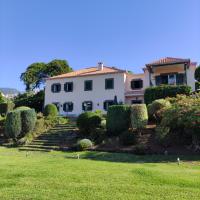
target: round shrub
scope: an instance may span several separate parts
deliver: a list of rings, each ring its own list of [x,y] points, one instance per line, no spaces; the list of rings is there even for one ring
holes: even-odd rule
[[[101,128],[95,128],[97,129],[93,129],[91,132],[91,136],[92,142],[93,140],[95,144],[99,144],[103,142],[102,141],[106,138],[106,130]]]
[[[131,106],[131,122],[132,128],[140,129],[145,128],[146,124],[147,126],[148,121],[148,117],[147,108],[145,104],[136,104]]]
[[[85,134],[89,134],[90,133],[92,129],[100,127],[102,118],[97,114],[93,112],[85,112],[81,114],[80,114],[77,120],[77,125],[79,129],[81,132],[81,133]]]
[[[22,106],[18,107],[14,110],[21,111],[26,110],[30,110],[32,108],[25,106]]]
[[[107,115],[107,122],[106,124],[108,132],[111,135],[118,135],[122,133],[124,131],[128,130],[130,126],[130,106],[126,105],[114,105],[109,107]]]
[[[36,119],[37,121],[36,113],[34,109],[30,109],[26,110],[22,110],[21,112],[22,128],[22,133],[25,134],[31,131],[33,131],[34,127],[35,129]]]
[[[162,118],[164,111],[170,107],[171,105],[171,103],[167,100],[163,99],[159,99],[152,102],[152,103],[147,106],[148,110],[149,118],[157,121],[158,121],[159,123]]]
[[[130,145],[134,145],[136,142],[136,136],[132,131],[128,130],[129,131],[124,131],[119,137],[120,143],[126,146],[127,144],[127,146]]]
[[[57,107],[53,104],[49,104],[45,106],[44,113],[45,116],[57,116],[58,115],[58,111]]]
[[[78,142],[77,146],[79,150],[86,150],[92,147],[93,146],[92,142],[88,139],[83,139],[79,141]]]
[[[21,121],[21,115],[20,111],[11,111],[13,112],[9,112],[7,115],[5,123],[5,135],[9,138],[17,138],[20,134],[22,129],[21,126],[22,128]]]

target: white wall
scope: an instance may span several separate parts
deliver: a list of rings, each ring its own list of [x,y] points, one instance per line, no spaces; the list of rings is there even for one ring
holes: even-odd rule
[[[195,91],[195,77],[194,76],[196,68],[196,65],[190,65],[190,66],[187,70],[187,84],[192,87],[192,90]]]
[[[99,109],[105,112],[103,108],[103,102],[106,100],[114,100],[114,96],[116,95],[118,100],[123,102],[125,101],[124,96],[125,86],[124,81],[125,83],[125,77],[123,73],[116,73],[114,74],[98,75],[90,76],[76,77],[72,78],[68,78],[49,80],[46,81],[45,96],[45,105],[56,102],[58,102],[62,105],[66,102],[72,102],[74,103],[74,107],[73,112],[66,113],[63,111],[63,107],[60,107],[60,114],[66,115],[67,114],[74,115],[78,115],[82,112],[82,102],[87,101],[92,101],[93,103],[93,110],[95,110]],[[110,89],[106,90],[105,87],[105,79],[108,78],[114,78],[114,89]],[[93,90],[91,91],[84,91],[84,81],[86,80],[93,80]],[[54,83],[60,83],[61,85],[61,92],[57,93],[52,93],[51,90],[51,85]],[[65,82],[73,82],[73,92],[65,92],[64,90],[64,86]]]

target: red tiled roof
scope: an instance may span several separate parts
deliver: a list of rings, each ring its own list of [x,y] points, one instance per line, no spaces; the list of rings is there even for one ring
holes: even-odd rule
[[[103,66],[103,69],[102,70],[97,67],[92,67],[79,70],[78,70],[71,72],[63,74],[56,76],[51,77],[46,80],[48,80],[64,78],[77,77],[85,76],[96,75],[106,74],[119,73],[126,73],[126,71],[112,67]]]
[[[190,61],[190,59],[175,58],[171,57],[164,57],[166,58],[162,58],[158,60],[152,62],[148,64],[146,64],[146,66],[157,65],[174,64],[177,63],[182,63],[186,62],[189,63]]]

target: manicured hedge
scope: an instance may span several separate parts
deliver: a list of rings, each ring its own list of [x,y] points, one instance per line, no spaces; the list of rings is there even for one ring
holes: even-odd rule
[[[57,107],[53,104],[49,104],[45,106],[44,113],[45,116],[57,116],[58,115],[58,111]]]
[[[91,141],[92,140],[87,139],[83,139],[79,141],[78,142],[77,144],[78,150],[86,150],[92,147],[93,145]]]
[[[107,113],[107,124],[106,122],[108,133],[111,135],[118,135],[123,132],[127,130],[130,126],[130,106],[126,105],[112,105],[114,106],[110,106]]]
[[[178,94],[182,94],[189,95],[191,92],[192,91],[190,86],[183,85],[175,86],[166,85],[162,85],[160,86],[150,87],[145,90],[144,99],[146,104],[149,104],[153,102],[154,100],[159,99],[165,98],[168,97],[174,97]]]
[[[90,134],[91,130],[92,130],[101,126],[101,122],[102,118],[101,117],[98,113],[92,112],[85,112],[81,114],[80,114],[77,120],[77,125],[81,133],[86,134]]]
[[[160,121],[162,118],[164,111],[170,107],[171,105],[171,103],[166,99],[159,99],[152,102],[152,103],[147,106],[148,110],[148,115],[151,120],[156,120],[154,121],[160,122]]]
[[[7,115],[5,123],[5,133],[8,138],[17,138],[20,134],[22,129],[21,118],[21,112],[19,111],[11,111],[13,112],[9,112]]]
[[[148,121],[148,117],[147,108],[145,104],[136,104],[131,106],[131,122],[132,128],[140,129],[145,128],[146,124],[147,126]]]
[[[4,115],[11,111],[12,111],[15,106],[15,104],[11,102],[7,102],[3,103],[0,103],[0,115],[4,114]]]
[[[35,129],[36,119],[37,121],[36,113],[34,109],[31,109],[27,110],[22,110],[21,112],[22,128],[22,133],[25,134],[29,132],[33,131],[34,127]]]

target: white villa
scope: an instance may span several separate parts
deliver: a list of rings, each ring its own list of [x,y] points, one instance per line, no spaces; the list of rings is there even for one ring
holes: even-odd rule
[[[113,105],[114,101],[122,102],[126,104],[142,103],[144,100],[144,92],[145,88],[162,84],[179,85],[190,85],[194,91],[195,89],[195,82],[194,75],[197,64],[196,62],[191,62],[190,59],[184,59],[167,57],[145,65],[143,69],[144,73],[138,74],[132,74],[124,70],[113,67],[104,66],[100,61],[97,66],[83,69],[52,77],[46,80],[45,97],[45,105],[52,103],[56,105],[61,115],[67,115],[76,116],[85,111],[90,111],[101,110],[106,113],[109,105]]]

